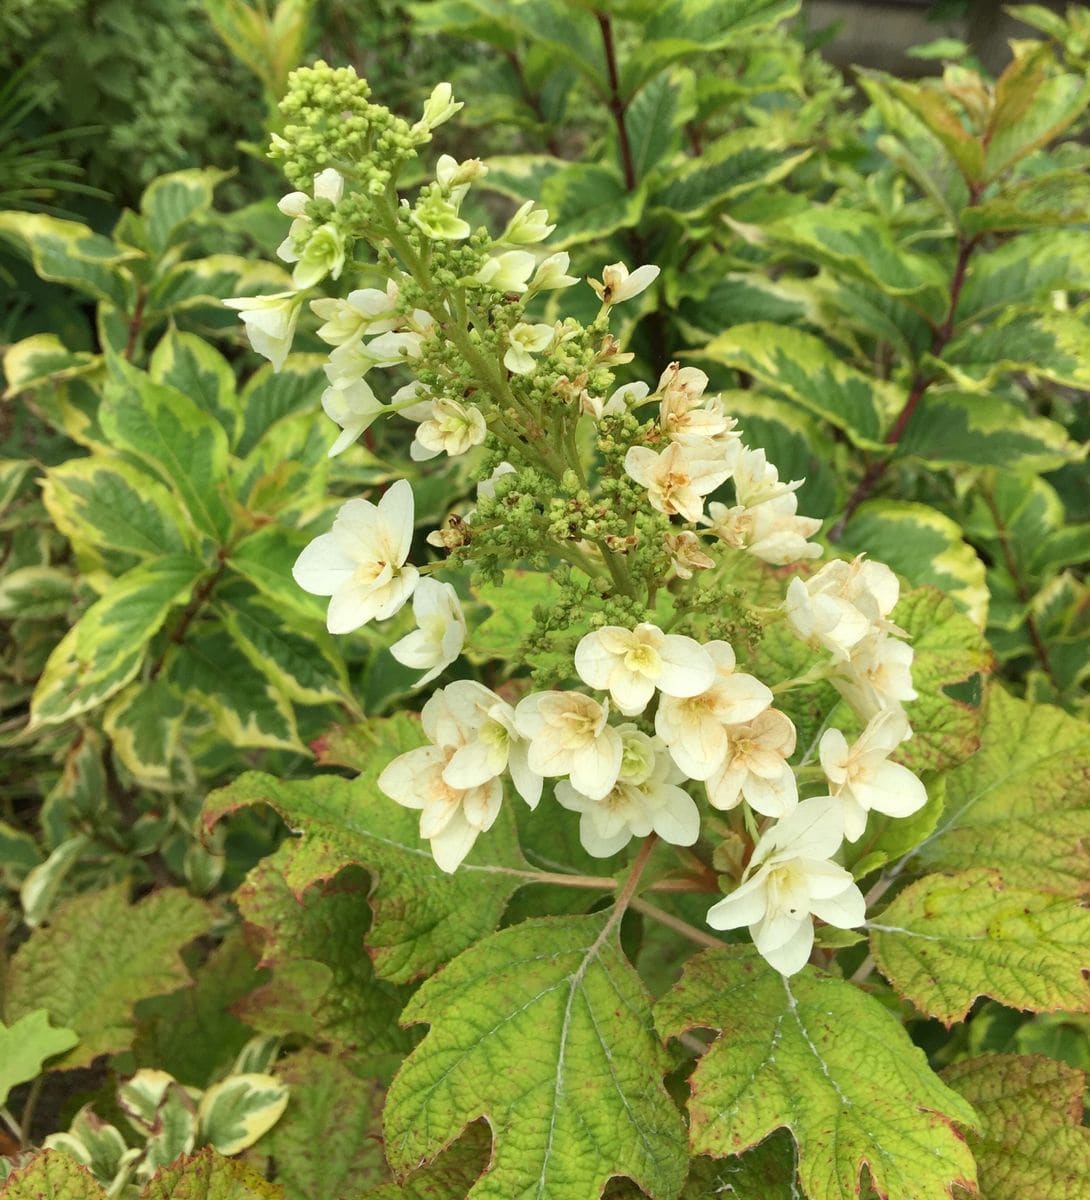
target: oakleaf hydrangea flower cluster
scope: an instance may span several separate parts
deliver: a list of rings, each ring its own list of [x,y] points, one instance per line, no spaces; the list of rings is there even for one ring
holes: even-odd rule
[[[525,632],[526,675],[518,662],[501,694],[461,678],[431,693],[420,714],[427,744],[397,757],[382,770],[377,785],[390,800],[420,812],[420,830],[441,870],[453,873],[492,827],[511,795],[535,809],[545,796],[579,816],[579,837],[590,856],[606,858],[651,835],[680,848],[743,836],[751,851],[706,918],[714,929],[747,928],[761,955],[785,975],[800,970],[812,952],[815,919],[848,929],[864,922],[864,897],[836,855],[863,835],[870,811],[903,818],[927,802],[922,782],[892,758],[911,731],[902,705],[914,698],[907,636],[890,619],[900,588],[892,570],[872,560],[832,561],[810,574],[820,523],[797,512],[798,480],[784,481],[762,450],[751,446],[701,369],[671,363],[652,381],[618,381],[614,370],[633,361],[609,330],[612,309],[656,287],[658,268],[612,263],[586,282],[571,273],[568,253],[538,251],[554,228],[546,211],[527,202],[496,237],[472,224],[470,190],[488,174],[484,163],[442,156],[413,196],[398,193],[398,175],[461,106],[441,83],[414,125],[371,102],[367,85],[351,71],[318,66],[294,73],[274,149],[295,189],[280,204],[292,223],[278,255],[293,266],[293,292],[234,300],[254,349],[282,367],[306,304],[319,322],[316,335],[330,347],[321,406],[333,425],[329,455],[343,454],[378,420],[402,418],[415,464],[471,455],[477,495],[428,534],[414,564],[415,499],[408,479],[397,480],[376,501],[350,498],[294,564],[298,586],[329,599],[327,625],[337,635],[393,617],[410,603],[417,626],[390,648],[429,685],[473,642],[456,587],[435,577],[449,569],[495,585],[517,564],[551,574],[557,595]],[[823,659],[795,678],[760,678],[754,648],[779,624]],[[789,698],[794,688],[827,679],[843,698],[802,756]],[[590,284],[601,305],[593,322],[548,317],[543,295]],[[732,579],[777,581],[795,564],[780,603],[758,604]],[[317,284],[347,279],[344,296],[310,296]]]

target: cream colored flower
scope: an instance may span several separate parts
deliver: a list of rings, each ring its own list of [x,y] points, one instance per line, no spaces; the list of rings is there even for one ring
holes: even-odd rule
[[[630,273],[624,263],[618,262],[604,267],[602,281],[588,279],[589,284],[604,304],[611,305],[619,303],[638,295],[653,283],[660,273],[660,267],[652,265],[642,266]]]
[[[733,809],[743,798],[751,808],[765,816],[781,818],[794,809],[799,801],[796,777],[786,760],[795,752],[796,732],[791,720],[779,710],[767,709],[748,723],[728,727],[728,752],[721,766],[705,781],[709,804],[720,810]]]
[[[413,598],[413,609],[418,628],[390,646],[390,653],[398,662],[413,668],[424,669],[426,673],[417,680],[415,686],[420,687],[434,679],[459,656],[466,638],[466,620],[455,589],[450,584],[423,577],[417,585]]]
[[[795,491],[802,486],[803,480],[784,482],[779,479],[777,468],[768,462],[764,450],[742,447],[734,466],[733,482],[738,506],[750,508]]]
[[[225,306],[238,310],[250,343],[254,351],[269,360],[277,372],[282,368],[291,347],[303,297],[294,291],[268,295],[227,299],[223,301]]]
[[[878,630],[870,634],[854,646],[848,659],[831,678],[831,682],[859,716],[868,721],[885,710],[900,712],[903,704],[917,698],[917,693],[912,685],[911,666],[914,654],[910,645]]]
[[[619,712],[629,716],[643,712],[657,688],[667,696],[690,697],[707,690],[715,676],[715,667],[709,654],[693,638],[666,634],[654,624],[642,623],[631,630],[617,626],[606,626],[585,635],[578,644],[574,658],[576,672],[589,687],[608,691]]]
[[[390,409],[379,401],[365,380],[361,379],[346,388],[327,388],[322,396],[321,403],[326,415],[341,427],[341,432],[327,452],[329,457],[335,457],[355,442],[377,417]]]
[[[665,548],[670,555],[673,568],[678,577],[684,579],[692,578],[694,571],[715,567],[715,561],[703,551],[701,541],[694,532],[683,530],[676,533],[666,534],[664,540]]]
[[[736,658],[732,647],[726,641],[713,641],[703,646],[716,666],[716,676],[709,688],[694,697],[677,698],[664,695],[660,698],[655,723],[656,732],[668,747],[675,762],[690,779],[706,780],[717,771],[726,759],[729,747],[728,726],[747,723],[772,704],[772,692],[753,676],[736,671]]]
[[[622,758],[622,741],[615,728],[607,724],[609,703],[602,705],[578,692],[548,691],[529,695],[520,702],[515,711],[515,726],[518,733],[529,741],[528,766],[533,773],[546,777],[569,776],[574,789],[592,799],[600,799],[609,793],[618,779]]]
[[[452,101],[452,85],[448,82],[441,82],[435,86],[424,106],[422,117],[413,127],[412,132],[418,136],[428,134],[435,128],[449,119],[465,105],[461,102]]]
[[[757,950],[780,974],[793,975],[807,963],[813,944],[813,916],[839,928],[856,928],[865,921],[865,901],[849,872],[829,860],[841,843],[841,827],[836,802],[827,796],[804,800],[760,838],[740,886],[708,910],[707,919],[710,927],[722,930],[748,926]]]
[[[538,266],[530,285],[531,294],[541,291],[567,288],[578,283],[579,278],[567,274],[570,263],[570,255],[566,252],[556,252],[542,260]]]
[[[448,154],[442,154],[436,163],[436,179],[444,189],[451,190],[467,185],[487,175],[489,168],[478,158],[468,159],[460,162]]]
[[[566,779],[556,783],[556,798],[563,807],[581,814],[579,833],[584,848],[594,857],[605,858],[619,851],[634,837],[645,837],[654,831],[665,841],[675,845],[693,845],[699,836],[700,818],[696,803],[678,784],[680,777],[660,741],[645,736],[633,724],[616,727],[624,746],[620,776],[611,790],[601,799],[592,799],[580,793]]]
[[[703,497],[722,484],[730,475],[730,465],[722,460],[699,458],[692,449],[672,441],[660,454],[647,447],[635,446],[629,448],[625,460],[625,469],[628,475],[647,489],[649,502],[653,508],[668,515],[679,515],[691,522],[697,522],[703,514]]]
[[[528,766],[528,745],[515,728],[515,709],[476,681],[460,680],[443,689],[448,711],[459,731],[460,745],[444,771],[444,780],[453,786],[465,788],[477,786],[508,770],[518,792],[531,808],[537,807],[542,791],[543,779]]]
[[[549,213],[544,209],[535,207],[532,200],[524,203],[511,218],[500,239],[501,242],[516,245],[527,245],[541,242],[555,230],[556,226],[549,223]]]
[[[503,361],[508,370],[515,374],[527,374],[533,371],[536,365],[533,355],[547,348],[553,339],[555,331],[552,325],[542,323],[533,325],[521,322],[513,327],[508,334],[508,346]]]
[[[377,334],[393,330],[398,324],[397,304],[399,292],[398,284],[391,280],[384,291],[375,288],[357,289],[349,293],[345,299],[323,298],[310,301],[310,308],[324,323],[316,332],[319,337],[329,345],[338,346],[357,338],[366,333]]]
[[[889,757],[912,732],[902,712],[886,709],[873,717],[861,735],[850,747],[840,730],[828,729],[819,742],[819,755],[822,767],[829,781],[831,795],[840,803],[845,839],[856,842],[864,831],[868,812],[872,810],[891,817],[908,817],[926,805],[927,794],[922,782],[905,766],[889,761]]]
[[[745,550],[764,561],[776,565],[783,565],[818,557],[822,554],[822,547],[806,540],[820,529],[822,521],[796,515],[797,499],[793,493],[785,493],[748,508],[741,505],[730,507],[714,502],[709,505],[706,523],[728,546]]]
[[[400,480],[391,485],[377,505],[362,499],[350,500],[340,508],[331,531],[316,538],[302,551],[293,568],[293,578],[307,593],[330,597],[326,625],[333,634],[349,633],[373,619],[384,619],[396,613],[414,592],[419,576],[417,569],[406,561],[412,541],[414,508],[413,493],[408,481]]]
[[[413,442],[410,447],[410,456],[413,461],[426,461],[443,452],[452,457],[457,457],[485,440],[487,433],[487,426],[483,414],[474,405],[465,405],[453,399],[441,397],[431,402],[429,415],[419,425]]]
[[[641,382],[634,382],[619,387],[606,399],[591,396],[584,390],[581,395],[580,408],[582,414],[589,415],[595,422],[599,421],[605,416],[623,415],[632,407],[639,403],[649,392],[648,384]]]
[[[663,397],[660,403],[659,423],[662,430],[672,441],[680,443],[701,457],[709,459],[722,459],[732,473],[741,447],[740,436],[735,418],[727,415],[719,398],[715,397],[698,406],[691,404],[684,390],[676,390]]]
[[[522,251],[511,251],[488,258],[472,278],[473,282],[486,285],[500,292],[522,294],[527,290],[527,282],[535,267],[535,260],[532,254]]]
[[[806,580],[792,579],[787,590],[786,607],[788,621],[803,640],[820,644],[832,652],[835,658],[847,660],[858,643],[871,632],[904,633],[886,619],[897,603],[899,588],[897,577],[884,563],[865,560],[861,554],[850,563],[842,560],[831,561]]]
[[[360,338],[347,341],[333,350],[323,368],[331,387],[340,388],[352,386],[366,375],[372,369],[392,366],[418,356],[421,350],[422,336],[414,331],[381,333],[366,344]]]

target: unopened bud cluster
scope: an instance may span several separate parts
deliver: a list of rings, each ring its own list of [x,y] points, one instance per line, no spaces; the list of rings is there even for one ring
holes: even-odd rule
[[[461,654],[469,633],[456,588],[436,578],[452,563],[495,582],[520,563],[551,572],[558,598],[526,633],[527,667],[536,687],[511,704],[479,683],[462,679],[434,692],[422,708],[427,745],[395,758],[378,778],[386,796],[421,813],[420,828],[442,870],[454,871],[498,817],[508,780],[525,803],[537,807],[545,791],[578,816],[580,837],[589,854],[606,857],[651,834],[680,847],[697,842],[704,813],[736,812],[753,846],[738,884],[707,913],[714,928],[748,926],[760,953],[785,974],[799,970],[812,951],[814,917],[844,928],[862,923],[865,903],[849,872],[832,860],[844,840],[858,841],[871,811],[906,817],[927,801],[921,782],[890,757],[911,733],[902,705],[913,698],[910,647],[889,617],[898,598],[898,580],[887,567],[861,558],[790,577],[783,607],[757,611],[729,581],[731,566],[748,557],[780,568],[819,557],[818,522],[797,512],[798,481],[783,481],[761,449],[752,448],[701,370],[672,363],[655,382],[616,383],[614,369],[630,361],[610,331],[611,309],[655,286],[659,268],[613,263],[588,282],[602,304],[593,322],[541,319],[539,296],[579,285],[566,253],[538,249],[554,229],[546,212],[530,202],[495,237],[463,216],[464,198],[487,173],[483,162],[442,157],[411,199],[398,193],[399,171],[460,107],[447,84],[436,86],[419,121],[411,125],[371,102],[364,81],[321,65],[295,73],[284,107],[287,124],[275,147],[297,189],[280,203],[292,222],[278,255],[294,267],[292,292],[235,300],[255,350],[282,367],[304,304],[319,318],[318,336],[330,347],[322,407],[336,429],[329,454],[345,452],[377,419],[399,418],[412,424],[411,460],[477,455],[477,502],[427,534],[436,560],[413,565],[414,495],[408,480],[396,481],[378,501],[350,499],[295,563],[294,578],[307,592],[329,597],[328,628],[341,635],[412,605],[417,627],[392,647],[393,656],[432,682]],[[817,678],[830,679],[859,720],[857,737],[828,727],[800,761],[795,727],[775,697]],[[775,619],[829,658],[796,680],[761,680],[744,668],[738,653]],[[414,381],[396,389],[382,385],[380,371],[408,367]],[[310,294],[321,282],[347,278],[343,299]],[[352,273],[362,266],[381,285],[352,288]]]

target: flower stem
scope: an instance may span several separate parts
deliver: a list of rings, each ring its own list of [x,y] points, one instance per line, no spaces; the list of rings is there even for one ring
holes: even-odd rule
[[[633,908],[698,945],[706,947],[721,947],[727,944],[720,939],[690,924],[642,898],[636,898],[630,903]]]

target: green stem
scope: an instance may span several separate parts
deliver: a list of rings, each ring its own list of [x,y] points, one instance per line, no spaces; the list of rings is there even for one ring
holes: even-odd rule
[[[727,945],[722,940],[692,925],[642,898],[634,898],[630,904],[633,908],[659,923],[700,946],[717,948]]]

